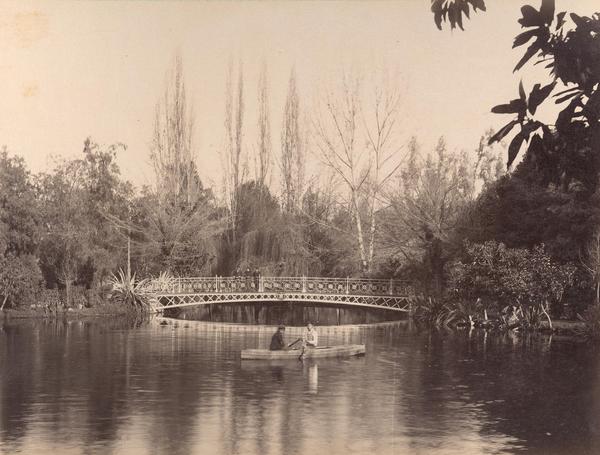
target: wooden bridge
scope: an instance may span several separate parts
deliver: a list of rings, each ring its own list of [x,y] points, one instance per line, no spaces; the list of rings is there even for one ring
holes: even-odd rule
[[[339,278],[295,277],[198,277],[196,278],[175,278],[150,280],[145,290],[150,296],[156,310],[161,311],[171,308],[177,308],[211,304],[281,302],[292,302],[329,305],[343,305],[376,308],[410,313],[412,289],[407,281],[395,280]]]

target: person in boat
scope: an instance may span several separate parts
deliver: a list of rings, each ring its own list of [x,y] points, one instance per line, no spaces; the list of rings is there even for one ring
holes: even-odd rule
[[[272,337],[269,350],[270,349],[271,351],[284,350],[288,347],[287,346],[284,340],[285,326],[280,325],[277,330],[277,331]]]
[[[315,327],[309,322],[304,332],[303,337],[303,347],[317,347],[318,343],[318,334]]]
[[[306,350],[309,349],[316,348],[318,344],[318,334],[315,327],[309,322],[303,334],[302,339],[302,351],[299,357],[300,361],[304,358]]]

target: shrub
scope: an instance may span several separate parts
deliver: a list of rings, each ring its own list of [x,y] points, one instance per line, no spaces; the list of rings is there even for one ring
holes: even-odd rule
[[[419,296],[413,297],[411,302],[413,309],[413,317],[417,322],[425,324],[429,326],[435,326],[439,327],[448,325],[455,321],[456,317],[456,310],[442,300],[431,297],[426,297],[421,295]]]
[[[35,257],[31,255],[27,255],[15,256],[9,255],[0,257],[0,310],[6,307],[15,307],[20,305],[36,303],[38,295],[42,289],[43,279]]]
[[[451,287],[453,291],[453,296],[460,300],[475,300],[480,297],[486,307],[490,305],[500,308],[510,304],[519,307],[537,306],[546,308],[548,303],[560,302],[565,291],[571,284],[575,269],[573,265],[562,265],[554,262],[546,252],[543,244],[530,249],[507,248],[503,243],[490,241],[482,244],[466,243],[465,248],[465,257],[451,266],[450,273]]]
[[[125,305],[136,310],[144,310],[148,309],[148,294],[146,288],[149,280],[136,280],[135,272],[132,276],[127,276],[121,268],[116,275],[112,275],[109,280],[112,286],[113,292],[111,299],[114,302]]]

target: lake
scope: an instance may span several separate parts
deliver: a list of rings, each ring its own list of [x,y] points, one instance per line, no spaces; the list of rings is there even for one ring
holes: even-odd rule
[[[407,321],[360,325],[318,327],[321,344],[366,343],[368,353],[363,357],[340,360],[258,362],[238,360],[241,348],[267,347],[274,327],[198,321],[169,320],[168,326],[158,320],[97,319],[93,320],[12,320],[1,323],[0,342],[0,453],[113,454],[396,454],[476,454],[485,453],[594,454],[600,451],[600,351],[588,345],[554,337],[418,330]],[[286,336],[291,342],[302,332],[300,328],[288,328]]]

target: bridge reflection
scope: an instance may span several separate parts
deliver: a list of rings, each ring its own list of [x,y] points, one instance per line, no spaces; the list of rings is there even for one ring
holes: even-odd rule
[[[304,326],[309,322],[321,325],[328,325],[369,324],[402,319],[406,318],[407,313],[383,309],[343,305],[334,306],[301,302],[285,302],[281,303],[271,302],[249,302],[245,303],[209,304],[187,307],[178,307],[164,310],[163,315],[180,319],[221,323],[247,324],[254,325],[269,325]]]

